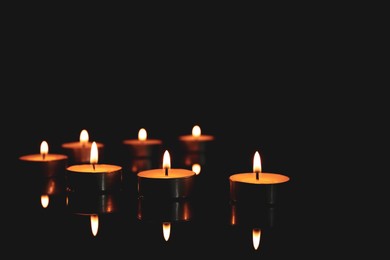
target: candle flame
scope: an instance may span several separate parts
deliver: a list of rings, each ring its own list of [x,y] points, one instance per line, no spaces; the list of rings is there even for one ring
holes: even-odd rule
[[[99,219],[97,214],[92,214],[90,217],[91,230],[94,237],[95,236],[96,236],[98,232],[99,224]]]
[[[138,133],[138,139],[142,141],[147,139],[147,133],[145,129],[143,128],[141,128]]]
[[[89,139],[89,135],[87,131],[88,130],[83,129],[80,134],[80,135],[79,139],[82,144],[88,143]]]
[[[261,173],[262,172],[261,163],[260,155],[259,155],[258,151],[256,151],[254,156],[253,163],[253,172],[257,173]]]
[[[200,172],[201,170],[201,165],[197,163],[194,163],[192,166],[192,171],[196,173],[197,176]]]
[[[168,151],[167,150],[164,152],[163,159],[163,167],[164,169],[168,169],[171,168],[170,155]]]
[[[95,164],[98,163],[98,150],[96,142],[94,141],[92,144],[91,148],[90,157],[90,162],[91,164]]]
[[[201,134],[201,128],[197,125],[195,125],[192,129],[192,135],[195,137],[199,137]]]
[[[257,228],[253,228],[252,230],[252,234],[253,246],[255,250],[257,250],[259,246],[260,242],[261,234],[261,230]]]
[[[43,157],[44,159],[45,157],[48,153],[49,149],[48,144],[46,141],[42,141],[41,145],[40,146],[40,153]]]
[[[41,194],[41,204],[43,208],[47,208],[49,204],[49,196],[47,194],[43,194],[42,196]]]
[[[162,226],[163,228],[163,234],[165,241],[168,241],[170,236],[171,227],[171,223],[169,222],[163,222]]]

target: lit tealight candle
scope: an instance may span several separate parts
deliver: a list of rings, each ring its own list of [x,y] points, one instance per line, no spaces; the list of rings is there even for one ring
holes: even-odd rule
[[[120,166],[108,164],[98,164],[98,150],[96,142],[93,142],[91,146],[90,157],[90,164],[84,164],[74,165],[67,167],[67,173],[68,189],[71,191],[81,191],[85,190],[92,191],[107,191],[120,189],[122,177],[122,167]]]
[[[88,130],[83,129],[80,133],[79,140],[78,142],[71,142],[62,144],[62,148],[65,150],[68,155],[69,159],[70,164],[81,163],[89,163],[90,159],[90,153],[92,142],[89,141],[89,135],[87,131]],[[105,144],[96,142],[96,143],[100,157],[102,157],[104,146],[104,145]]]
[[[125,145],[129,148],[132,156],[137,157],[149,157],[154,154],[157,154],[161,151],[157,150],[161,147],[162,141],[158,139],[148,139],[147,136],[147,132],[145,128],[141,128],[138,133],[138,139],[132,139],[124,140],[123,143]]]
[[[184,145],[184,146],[188,152],[204,152],[206,144],[207,143],[214,140],[214,136],[210,135],[206,135],[202,134],[201,129],[199,125],[195,125],[192,129],[192,134],[190,135],[183,135],[179,137],[179,139]]]
[[[252,173],[240,173],[229,176],[230,188],[230,196],[231,200],[236,201],[248,199],[252,199],[257,200],[260,198],[264,198],[264,202],[270,204],[274,204],[275,200],[276,192],[275,194],[276,185],[289,181],[289,177],[281,174],[273,173],[266,173],[262,172],[261,165],[260,154],[256,151],[254,156],[253,171]]]
[[[159,169],[153,169],[142,171],[137,174],[138,178],[138,195],[141,197],[148,197],[164,199],[165,198],[185,198],[190,196],[193,190],[194,183],[196,174],[192,171],[187,169],[179,169],[171,168],[170,156],[168,151],[166,150],[163,157],[163,168]]]
[[[23,171],[35,172],[42,177],[53,177],[63,175],[67,166],[68,160],[68,156],[61,154],[49,154],[49,147],[47,141],[42,141],[40,147],[40,154],[34,154],[26,155],[19,157],[19,158],[22,163]]]

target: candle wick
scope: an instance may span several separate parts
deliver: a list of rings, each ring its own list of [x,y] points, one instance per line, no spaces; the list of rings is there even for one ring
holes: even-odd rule
[[[45,155],[47,154],[43,153],[42,155],[43,161],[45,159]]]
[[[168,167],[166,167],[165,170],[165,176],[168,176]]]
[[[259,180],[259,171],[256,171],[256,180]]]
[[[93,162],[92,167],[93,165],[93,170],[95,170],[95,164]]]

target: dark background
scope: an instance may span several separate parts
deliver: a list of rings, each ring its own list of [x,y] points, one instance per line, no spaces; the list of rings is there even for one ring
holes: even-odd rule
[[[325,147],[332,146],[334,139],[330,137],[337,129],[342,136],[344,131],[329,123],[339,99],[329,83],[334,71],[326,62],[333,59],[331,49],[319,32],[297,18],[286,22],[275,18],[259,28],[250,25],[250,19],[240,23],[226,19],[211,24],[196,22],[187,25],[168,27],[176,22],[166,24],[150,23],[145,20],[130,23],[129,27],[124,26],[121,19],[84,19],[53,14],[49,20],[37,15],[29,19],[20,19],[22,15],[15,16],[9,31],[6,70],[8,94],[2,98],[11,105],[2,105],[6,146],[13,166],[10,171],[12,185],[5,185],[9,194],[15,194],[15,202],[11,199],[12,210],[7,211],[11,226],[9,245],[30,248],[30,243],[43,243],[29,252],[33,256],[47,256],[48,252],[68,256],[115,256],[148,255],[156,252],[163,257],[181,257],[231,254],[237,256],[275,259],[329,254],[341,244],[335,243],[331,246],[322,243],[323,235],[335,238],[333,222],[344,218],[340,212],[339,195],[336,190],[329,191],[328,187],[332,182],[325,178],[332,166]],[[149,138],[162,139],[164,148],[172,151],[172,167],[176,166],[175,157],[180,157],[178,135],[190,134],[194,124],[200,125],[204,134],[214,135],[216,139],[208,153],[204,192],[195,203],[197,215],[178,232],[184,239],[172,237],[168,246],[161,240],[159,224],[141,225],[132,211],[109,217],[99,237],[93,239],[86,230],[90,227],[55,210],[49,213],[26,202],[23,180],[18,173],[20,155],[38,153],[41,140],[47,140],[51,153],[62,153],[61,143],[78,140],[81,129],[87,129],[91,139],[106,144],[104,162],[120,164],[125,160],[121,144],[124,139],[136,138],[140,127],[147,128]],[[281,191],[281,201],[276,228],[264,234],[264,247],[255,253],[251,247],[250,236],[246,231],[248,226],[233,228],[229,225],[228,177],[232,174],[251,171],[255,150],[261,153],[263,171],[281,173],[291,178]],[[151,240],[145,230],[154,234]],[[12,250],[16,256],[19,251]]]

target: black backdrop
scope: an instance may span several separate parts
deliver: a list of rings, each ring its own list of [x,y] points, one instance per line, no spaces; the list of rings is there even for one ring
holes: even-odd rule
[[[23,20],[9,39],[11,54],[5,73],[8,79],[7,87],[13,93],[2,97],[9,105],[2,105],[6,147],[10,150],[11,185],[5,184],[8,194],[16,194],[18,204],[11,199],[11,210],[6,213],[12,226],[9,236],[11,245],[21,244],[27,246],[34,241],[44,241],[61,254],[69,255],[82,254],[132,255],[125,249],[138,235],[133,233],[129,238],[124,235],[123,229],[131,231],[133,226],[110,226],[113,230],[95,241],[89,235],[63,231],[73,228],[66,218],[61,220],[60,234],[53,231],[59,227],[55,221],[44,222],[49,218],[40,211],[33,213],[31,221],[38,225],[24,230],[28,225],[23,222],[30,209],[24,202],[24,193],[17,188],[26,185],[17,173],[19,156],[38,152],[42,140],[48,141],[51,153],[62,153],[61,143],[77,140],[82,129],[87,129],[92,139],[106,144],[105,162],[120,164],[124,158],[120,153],[123,139],[136,138],[139,128],[147,128],[149,138],[163,139],[165,149],[177,151],[179,135],[190,133],[194,124],[200,125],[203,133],[215,135],[215,139],[208,160],[211,165],[209,180],[215,186],[206,188],[205,199],[212,199],[200,208],[201,216],[190,229],[194,234],[200,223],[209,217],[205,211],[218,212],[217,217],[227,218],[228,175],[236,173],[251,171],[254,152],[259,151],[262,157],[263,171],[286,174],[291,178],[281,195],[284,200],[281,210],[281,226],[273,235],[262,256],[272,259],[284,257],[298,257],[310,255],[306,248],[318,249],[322,253],[323,247],[316,238],[329,231],[325,216],[333,216],[334,212],[323,208],[337,195],[321,192],[325,182],[318,182],[330,166],[323,163],[321,147],[327,143],[328,128],[324,96],[328,95],[327,88],[323,88],[327,79],[321,63],[323,53],[310,48],[302,35],[289,24],[277,25],[279,35],[272,33],[263,46],[257,45],[252,36],[240,30],[211,33],[198,38],[188,32],[178,42],[160,32],[143,37],[125,33],[114,26],[93,27],[61,24],[55,27],[43,21],[33,23]],[[170,248],[152,243],[158,253],[182,257],[176,251],[183,247],[200,255],[207,255],[211,252],[225,255],[224,250],[231,254],[259,257],[242,239],[237,246],[230,226],[223,223],[216,226],[225,239],[219,244],[216,233],[206,238],[192,237],[189,241],[192,245],[178,243]],[[149,247],[140,247],[129,249],[138,255],[149,254]],[[72,240],[77,237],[66,250],[58,243]],[[211,224],[206,221],[206,225],[213,230],[215,221],[211,216]],[[32,255],[45,255],[38,249],[33,249]],[[144,233],[141,237],[147,245],[148,239]],[[86,243],[86,250],[79,244]],[[176,164],[173,153],[172,164]],[[219,194],[214,200],[213,193]],[[104,248],[104,253],[96,248]]]

